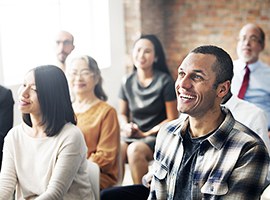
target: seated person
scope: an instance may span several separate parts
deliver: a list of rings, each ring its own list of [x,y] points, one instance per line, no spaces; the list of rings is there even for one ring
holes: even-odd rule
[[[0,85],[0,152],[0,169],[1,171],[2,155],[2,154],[4,139],[9,130],[12,128],[13,124],[13,116],[14,102],[11,90],[4,87]]]
[[[194,199],[194,195],[198,196],[198,199],[211,198],[242,199],[258,199],[266,182],[269,164],[269,157],[266,146],[260,138],[251,130],[235,120],[229,110],[225,108],[219,108],[224,97],[231,98],[231,95],[226,96],[230,90],[230,82],[233,74],[232,72],[233,66],[229,55],[220,48],[213,46],[203,46],[195,49],[188,55],[180,66],[178,78],[175,85],[178,96],[178,110],[182,113],[180,118],[164,125],[159,132],[155,152],[155,160],[153,164],[153,170],[144,176],[144,183],[146,187],[142,185],[127,186],[120,188],[114,188],[101,192],[101,200],[111,199],[109,195],[115,199],[121,200],[123,195],[126,199],[134,199],[136,195],[141,194],[140,199],[147,199],[147,189],[151,183],[151,191],[148,199]],[[235,100],[240,108],[250,108],[254,105],[247,104],[243,101],[239,101]],[[222,117],[215,117],[217,124],[214,120],[206,121],[210,117],[226,114]],[[199,124],[197,123],[200,118],[204,119]],[[192,126],[194,123],[202,126]],[[215,171],[219,172],[216,177]],[[219,114],[215,112],[220,109]],[[246,188],[253,188],[247,191]],[[205,114],[208,118],[203,118]],[[217,170],[212,170],[213,166]],[[210,112],[210,116],[206,113]],[[209,168],[209,170],[203,170]]]
[[[176,98],[173,80],[169,72],[165,59],[165,55],[160,42],[156,36],[152,35],[142,35],[135,43],[133,49],[133,57],[134,69],[133,73],[124,77],[122,83],[119,95],[119,113],[121,128],[121,146],[123,165],[128,162],[134,184],[140,184],[142,177],[148,170],[148,162],[153,160],[153,154],[157,132],[162,124],[178,117],[178,113],[176,107]]]
[[[73,94],[74,102],[72,104],[78,121],[77,125],[83,133],[88,148],[87,157],[90,160],[98,164],[100,168],[100,189],[102,189],[114,186],[119,180],[119,166],[120,144],[120,129],[116,110],[106,102],[107,97],[102,87],[102,79],[100,71],[96,61],[91,56],[80,56],[72,59],[68,67],[68,71],[67,75],[69,80],[69,84]]]
[[[218,47],[212,46],[200,46],[191,51],[181,64],[178,70],[178,77],[175,84],[178,103],[177,107],[179,112],[187,114],[188,118],[180,118],[166,124],[159,132],[156,143],[153,167],[153,177],[151,181],[150,194],[148,199],[259,199],[266,182],[269,164],[269,157],[267,149],[262,139],[250,129],[234,119],[230,111],[226,108],[220,106],[223,98],[228,93],[233,75],[233,66],[231,58],[225,51]]]
[[[19,100],[19,108],[23,115],[23,122],[10,130],[5,139],[4,146],[2,168],[0,175],[0,200],[5,200],[12,198],[16,187],[16,199],[42,199],[57,200],[61,199],[70,200],[78,199],[85,200],[95,199],[91,187],[86,156],[87,152],[87,148],[82,134],[80,130],[76,125],[75,117],[70,99],[68,84],[65,75],[61,69],[55,66],[49,65],[37,67],[31,70],[25,75],[23,83],[20,87],[18,92]]]
[[[66,31],[62,30],[58,32],[55,39],[55,51],[56,55],[57,63],[56,65],[61,68],[65,73],[66,70],[66,60],[67,58],[72,52],[75,48],[74,41],[74,36],[70,33]]]
[[[260,55],[263,51],[265,46],[265,34],[262,28],[255,24],[249,23],[243,26],[239,32],[239,39],[237,43],[237,51],[238,59],[233,62],[234,66],[234,76],[232,80],[231,90],[233,94],[245,100],[254,104],[259,107],[267,113],[268,119],[268,124],[269,138],[270,136],[270,78],[270,66],[260,60]]]

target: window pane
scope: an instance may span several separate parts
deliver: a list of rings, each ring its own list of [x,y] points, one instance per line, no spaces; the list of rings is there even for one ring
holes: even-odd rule
[[[108,7],[108,0],[23,0],[0,0],[0,33],[1,55],[2,60],[4,83],[6,85],[11,85],[20,83],[25,73],[30,69],[38,65],[55,63],[54,38],[57,31],[62,29],[69,31],[74,35],[75,41],[75,49],[73,53],[80,54],[87,54],[93,56],[98,62],[100,67],[109,67],[111,63],[110,50],[109,16]]]

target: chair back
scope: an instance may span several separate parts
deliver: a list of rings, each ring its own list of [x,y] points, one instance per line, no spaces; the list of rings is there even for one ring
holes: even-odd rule
[[[93,162],[88,160],[88,168],[90,176],[90,181],[93,189],[94,195],[96,200],[100,200],[100,169],[97,163]]]

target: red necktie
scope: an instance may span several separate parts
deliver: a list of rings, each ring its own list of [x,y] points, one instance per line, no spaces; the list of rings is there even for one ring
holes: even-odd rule
[[[244,98],[249,82],[249,79],[250,71],[247,65],[245,68],[245,73],[241,87],[239,91],[238,97],[242,99]]]

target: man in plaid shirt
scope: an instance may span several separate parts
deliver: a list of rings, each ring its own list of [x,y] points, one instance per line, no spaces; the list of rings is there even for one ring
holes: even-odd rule
[[[164,125],[159,132],[157,137],[154,156],[154,160],[152,172],[153,176],[151,183],[150,194],[148,199],[189,200],[189,199],[196,200],[206,199],[251,200],[259,199],[262,191],[266,183],[266,179],[268,171],[269,157],[265,144],[255,133],[245,126],[234,119],[230,111],[220,106],[222,99],[230,90],[231,80],[233,76],[233,65],[230,56],[221,48],[214,46],[201,46],[189,53],[180,66],[178,70],[178,76],[175,85],[178,103],[178,111],[187,115]]]

